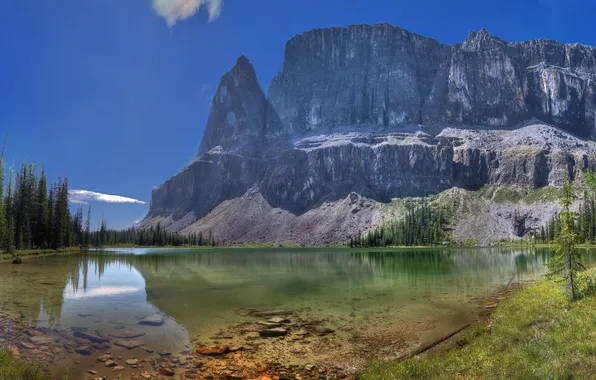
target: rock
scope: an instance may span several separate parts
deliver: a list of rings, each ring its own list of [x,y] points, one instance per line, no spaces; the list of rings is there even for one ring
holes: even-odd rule
[[[140,374],[140,375],[143,379],[148,380],[152,379],[151,378],[151,375],[146,371]]]
[[[266,322],[260,321],[262,322],[257,322],[257,324],[264,327],[269,329],[272,328],[276,328],[281,327],[281,325],[280,323],[276,323]]]
[[[82,346],[75,349],[75,352],[81,355],[83,355],[87,356],[92,354],[92,349],[88,346]]]
[[[122,371],[126,368],[122,366],[116,366],[113,368],[113,372]]]
[[[153,349],[143,346],[139,347],[146,352],[149,353],[153,353],[154,351]]]
[[[103,362],[107,362],[108,360],[112,360],[114,359],[113,356],[112,356],[108,354],[104,354],[98,358],[98,361]]]
[[[175,373],[172,369],[168,368],[159,368],[158,373],[163,376],[174,376],[175,374]]]
[[[113,360],[108,360],[104,363],[105,367],[113,367],[117,366],[117,362],[116,364]]]
[[[163,357],[171,356],[173,354],[170,352],[165,350],[162,350],[158,351],[158,354]]]
[[[89,370],[87,373],[91,375],[97,375],[97,371],[93,370]]]
[[[140,321],[139,322],[140,325],[156,326],[160,326],[165,322],[165,318],[161,315],[159,314],[155,314],[150,316],[146,317]]]
[[[78,338],[88,340],[94,343],[102,343],[107,342],[110,340],[108,339],[100,336],[85,332],[81,331],[77,331],[73,333],[76,338]]]
[[[229,352],[229,347],[227,346],[203,346],[201,347],[197,347],[196,351],[200,354],[206,356],[219,356]]]
[[[112,330],[108,332],[107,331],[107,335],[112,337],[124,339],[131,339],[139,337],[146,335],[146,333],[142,331],[133,329],[122,329],[120,330]]]
[[[238,346],[230,346],[229,349],[230,352],[234,352],[241,351],[245,349],[244,346],[240,346],[240,345]]]
[[[124,362],[128,365],[132,365],[130,366],[136,365],[138,364],[138,360],[136,359],[128,359]]]
[[[284,316],[290,314],[290,312],[285,310],[272,310],[268,311],[256,311],[249,313],[251,315],[257,317],[267,317]]]
[[[309,371],[313,370],[315,367],[315,366],[311,364],[307,364],[305,367],[306,370]]]
[[[26,341],[22,341],[21,344],[25,348],[30,350],[35,349],[37,348],[35,344]]]
[[[84,318],[92,316],[92,314],[88,313],[78,313],[78,316]]]
[[[114,342],[115,345],[121,347],[128,349],[133,349],[137,347],[143,346],[143,343],[139,341],[135,340],[118,340]]]
[[[288,323],[290,322],[287,318],[278,316],[277,316],[269,319],[268,320],[269,323],[280,324],[284,323]]]
[[[29,340],[33,343],[37,345],[46,345],[51,343],[55,340],[50,336],[44,335],[37,335],[39,336],[34,336],[29,338]]]
[[[324,327],[320,326],[308,326],[307,329],[310,332],[316,335],[321,336],[327,335],[335,332],[335,331],[329,328]]]
[[[15,256],[12,261],[12,264],[22,264],[22,260],[17,256]]]
[[[259,331],[259,335],[266,338],[271,337],[276,337],[283,336],[287,334],[287,329],[282,327],[275,327],[277,328],[264,329]]]
[[[20,352],[17,346],[15,345],[10,345],[9,344],[8,349],[11,353],[13,356],[18,358],[20,356]]]

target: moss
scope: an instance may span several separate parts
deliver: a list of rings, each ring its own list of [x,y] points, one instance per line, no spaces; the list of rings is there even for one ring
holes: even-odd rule
[[[47,372],[46,370],[34,365],[26,363],[18,359],[14,358],[10,351],[6,350],[0,350],[0,380],[11,380],[15,379],[24,380],[44,380],[52,378]]]
[[[362,378],[366,380],[375,379],[532,379],[577,378],[591,378],[596,371],[596,337],[593,327],[596,323],[596,296],[592,294],[576,302],[570,302],[566,290],[558,284],[545,278],[519,292],[500,306],[493,316],[490,327],[477,328],[467,334],[463,340],[463,346],[432,357],[428,359],[413,359],[400,363],[385,364],[378,363],[369,368]]]

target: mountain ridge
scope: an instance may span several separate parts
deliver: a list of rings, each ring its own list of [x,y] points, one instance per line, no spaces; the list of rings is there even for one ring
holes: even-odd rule
[[[291,38],[287,43],[282,69],[272,80],[266,96],[248,59],[242,55],[220,81],[196,160],[153,192],[150,211],[141,228],[151,227],[157,219],[171,217],[173,230],[182,231],[226,201],[244,197],[249,191],[257,191],[268,205],[299,216],[354,193],[374,202],[386,203],[397,197],[433,195],[455,186],[473,190],[486,185],[518,185],[532,188],[560,185],[566,178],[572,180],[592,165],[593,146],[585,141],[596,137],[596,48],[576,44],[564,44],[550,40],[534,40],[527,42],[507,42],[485,31],[471,32],[462,44],[448,45],[388,24],[376,24],[312,30]],[[459,137],[478,132],[477,139],[494,138],[489,131],[521,129],[519,137],[495,150],[479,148]],[[527,126],[535,126],[545,138],[534,141],[531,150],[524,142]],[[560,134],[556,141],[572,140],[582,149],[559,149],[550,137]],[[226,241],[225,234],[212,231]]]

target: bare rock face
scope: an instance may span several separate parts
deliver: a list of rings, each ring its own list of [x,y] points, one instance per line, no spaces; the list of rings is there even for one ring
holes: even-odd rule
[[[254,69],[246,57],[240,57],[234,67],[223,76],[216,93],[197,158],[178,174],[153,191],[150,211],[143,227],[151,226],[153,220],[167,221],[167,230],[191,233],[205,229],[200,226],[188,227],[217,207],[226,204],[218,216],[210,216],[203,221],[220,240],[227,240],[213,221],[221,219],[233,224],[229,214],[239,203],[246,207],[246,202],[227,203],[253,193],[255,213],[285,225],[277,230],[308,235],[308,228],[296,228],[302,215],[322,217],[324,205],[340,202],[355,193],[373,202],[385,202],[395,197],[431,195],[456,186],[474,190],[485,185],[519,185],[531,188],[562,184],[593,164],[594,144],[587,140],[596,138],[596,48],[547,40],[509,43],[483,30],[470,33],[463,43],[451,46],[386,24],[312,30],[291,39],[286,45],[283,69],[272,81],[266,98]],[[262,240],[266,235],[280,242],[273,228],[261,224],[233,229],[234,241]],[[342,213],[349,208],[336,206],[330,225],[353,226],[357,221],[376,221],[377,214]],[[339,233],[311,240],[335,242],[347,235]],[[305,242],[300,237],[288,240]]]

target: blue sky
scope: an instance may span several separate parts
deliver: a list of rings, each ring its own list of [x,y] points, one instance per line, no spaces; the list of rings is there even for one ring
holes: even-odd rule
[[[201,8],[197,14],[173,25],[157,13],[152,0],[3,0],[0,11],[0,134],[9,133],[6,160],[19,166],[23,162],[44,163],[49,177],[68,176],[70,188],[124,196],[147,202],[147,204],[92,201],[94,220],[105,216],[113,227],[127,227],[146,213],[152,188],[172,176],[195,156],[208,115],[210,100],[222,75],[233,65],[239,55],[246,55],[254,65],[265,92],[271,79],[281,68],[285,43],[293,36],[309,29],[353,24],[387,22],[447,43],[463,42],[469,31],[484,28],[503,39],[515,41],[542,38],[596,45],[596,30],[593,26],[593,16],[596,12],[596,0],[558,2],[553,0],[495,1],[308,0],[294,1],[253,0],[224,0],[219,17],[209,22],[209,5],[215,6],[215,0]],[[158,0],[164,6],[186,0]]]

